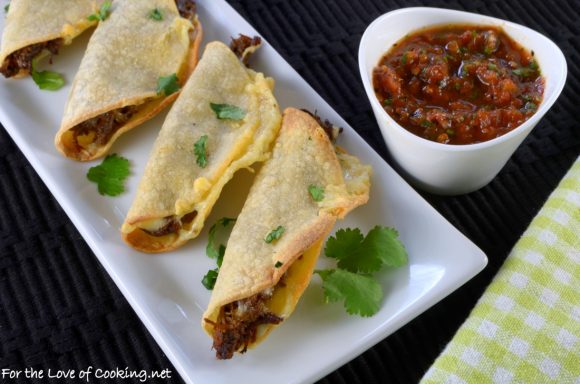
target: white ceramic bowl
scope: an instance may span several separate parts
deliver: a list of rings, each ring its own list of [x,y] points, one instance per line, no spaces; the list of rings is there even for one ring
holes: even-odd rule
[[[488,184],[498,173],[518,146],[553,104],[563,89],[567,72],[566,62],[563,53],[551,40],[537,32],[521,25],[499,19],[471,13],[444,9],[419,7],[400,9],[383,15],[370,24],[363,35],[359,49],[359,67],[364,86],[388,149],[393,158],[408,180],[419,188],[436,194],[453,195],[472,192]],[[448,145],[427,140],[413,134],[402,127],[391,118],[380,104],[373,89],[372,80],[373,69],[392,45],[408,34],[425,27],[446,24],[466,24],[499,26],[511,37],[520,44],[533,52],[545,79],[545,87],[543,100],[536,113],[520,126],[504,135],[486,142],[467,145]]]

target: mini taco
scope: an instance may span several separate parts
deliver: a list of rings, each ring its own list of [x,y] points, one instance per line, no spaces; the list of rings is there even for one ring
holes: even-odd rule
[[[132,247],[145,252],[162,252],[176,248],[199,234],[207,217],[225,185],[239,169],[250,167],[253,163],[266,160],[270,153],[272,144],[280,127],[281,116],[278,105],[272,93],[273,80],[244,66],[229,47],[220,42],[213,42],[208,44],[196,69],[169,113],[156,141],[132,205],[122,227],[123,238]]]
[[[55,144],[59,151],[69,158],[82,161],[88,161],[104,155],[119,136],[154,116],[178,97],[178,88],[186,82],[197,61],[197,55],[202,33],[201,26],[195,12],[195,2],[191,0],[153,0],[123,1],[117,0],[112,2],[109,16],[100,23],[93,34],[72,85],[60,128],[55,139]]]
[[[213,345],[218,359],[230,359],[235,352],[243,352],[259,343],[277,326],[290,316],[309,282],[324,240],[332,229],[337,219],[342,218],[351,210],[368,201],[369,193],[371,168],[342,150],[336,151],[325,131],[311,115],[295,109],[287,109],[284,114],[282,126],[271,156],[258,173],[243,208],[232,230],[208,307],[203,316],[202,327],[213,339]]]

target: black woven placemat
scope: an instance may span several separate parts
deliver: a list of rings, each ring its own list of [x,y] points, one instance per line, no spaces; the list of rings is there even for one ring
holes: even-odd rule
[[[580,3],[574,0],[551,2],[530,0],[508,2],[500,0],[475,1],[313,0],[230,0],[232,4],[385,159],[387,154],[358,75],[357,52],[361,35],[368,24],[381,14],[400,7],[425,5],[467,10],[506,19],[526,25],[547,35],[557,43],[566,55],[569,72],[567,84],[560,99],[517,151],[504,169],[490,185],[475,193],[452,199],[424,195],[441,213],[488,255],[489,266],[473,280],[367,352],[323,379],[322,383],[413,383],[418,381],[463,321],[517,240],[580,151],[580,120],[577,115],[580,88]],[[23,370],[28,367],[39,369],[81,370],[91,366],[105,369],[160,370],[170,368],[173,381],[180,382],[176,372],[110,279],[85,243],[3,128],[0,136],[0,368]]]

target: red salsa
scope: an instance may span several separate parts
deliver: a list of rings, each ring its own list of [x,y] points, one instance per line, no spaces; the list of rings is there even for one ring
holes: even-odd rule
[[[533,54],[516,43],[500,27],[452,25],[419,31],[406,37],[397,43],[382,57],[373,74],[374,91],[387,113],[406,129],[419,136],[436,142],[450,144],[468,144],[482,142],[501,136],[520,125],[535,113],[543,97],[544,82]]]

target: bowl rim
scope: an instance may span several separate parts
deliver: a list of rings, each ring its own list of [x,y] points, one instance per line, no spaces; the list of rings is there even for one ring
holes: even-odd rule
[[[507,141],[521,134],[521,131],[537,124],[539,121],[552,106],[560,95],[566,82],[567,74],[567,65],[565,57],[560,48],[548,37],[526,26],[502,19],[490,16],[469,12],[443,8],[429,7],[407,7],[394,10],[381,15],[368,25],[361,38],[358,53],[358,61],[361,78],[369,101],[381,110],[381,115],[386,119],[390,126],[399,131],[410,140],[432,149],[450,152],[463,152],[481,150]],[[553,50],[559,67],[554,79],[556,80],[554,90],[548,99],[543,98],[537,111],[528,119],[520,125],[503,135],[484,142],[469,144],[445,144],[429,140],[412,133],[396,122],[382,107],[378,101],[366,69],[367,64],[365,56],[367,49],[368,42],[378,26],[394,17],[407,16],[416,12],[428,12],[434,15],[449,14],[466,17],[465,22],[459,21],[455,24],[476,25],[467,18],[477,17],[490,24],[502,27],[507,26],[525,31],[526,33],[535,35],[540,42]],[[435,19],[422,27],[409,29],[404,35],[426,28],[455,23],[447,23],[439,22]],[[529,48],[522,44],[527,50]]]

